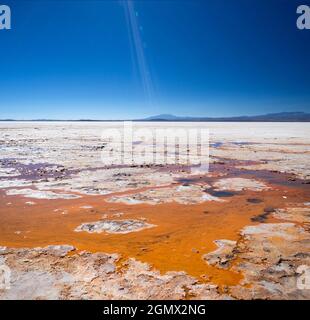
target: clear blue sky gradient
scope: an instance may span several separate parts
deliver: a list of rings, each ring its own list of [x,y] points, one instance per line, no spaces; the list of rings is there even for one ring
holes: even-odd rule
[[[134,1],[134,8],[152,89],[152,98],[147,97],[142,81],[133,41],[125,17],[124,5],[119,1],[53,1],[3,0],[1,4],[9,4],[12,10],[12,30],[0,30],[0,118],[32,119],[43,118],[66,119],[130,119],[165,113],[196,116],[221,116],[248,115],[288,111],[301,111],[310,112],[310,30],[301,31],[296,28],[296,7],[308,1],[280,0],[242,0]]]

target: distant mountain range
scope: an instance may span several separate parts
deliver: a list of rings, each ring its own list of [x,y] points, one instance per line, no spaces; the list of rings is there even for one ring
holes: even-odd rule
[[[162,114],[142,119],[133,119],[133,121],[169,121],[192,122],[310,122],[310,113],[300,112],[283,112],[279,113],[274,113],[261,115],[249,116],[222,117],[199,117],[181,116],[177,116],[169,114]],[[109,120],[97,120],[91,119],[69,120],[43,119],[24,120],[8,119],[0,119],[0,121],[35,121],[39,122],[54,121],[84,122],[88,121],[93,122],[125,121],[129,119]]]
[[[141,121],[198,121],[203,122],[201,121],[211,122],[209,121],[218,122],[277,122],[310,122],[310,113],[300,112],[280,112],[282,113],[263,114],[265,115],[247,116],[223,117],[192,117],[186,116],[188,117],[177,116],[169,114],[162,114],[139,120]]]

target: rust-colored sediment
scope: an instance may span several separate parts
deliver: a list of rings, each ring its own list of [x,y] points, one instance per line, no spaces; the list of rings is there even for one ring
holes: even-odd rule
[[[279,208],[284,207],[289,203],[301,203],[308,200],[309,190],[307,185],[290,186],[284,183],[274,186],[271,190],[258,192],[247,191],[229,198],[223,198],[226,202],[207,202],[195,205],[183,205],[174,203],[155,205],[128,205],[120,203],[110,203],[103,201],[107,196],[85,196],[79,199],[69,200],[42,200],[26,198],[19,196],[6,196],[2,190],[0,196],[0,245],[12,247],[35,247],[53,244],[70,244],[81,250],[96,252],[119,253],[125,258],[133,257],[141,261],[149,263],[161,272],[172,271],[184,271],[202,281],[206,280],[221,285],[235,285],[242,279],[242,275],[228,270],[223,270],[208,265],[202,259],[203,254],[215,250],[216,246],[213,241],[217,239],[238,240],[240,231],[244,226],[256,224],[250,218],[264,212],[264,208],[269,207]],[[82,223],[100,220],[104,214],[108,214],[110,219],[116,212],[124,212],[123,216],[115,219],[139,218],[144,217],[150,223],[157,225],[157,227],[127,234],[91,234],[84,232],[75,232],[74,229]],[[255,204],[247,202],[247,198],[259,198],[263,202]],[[30,206],[25,204],[26,201],[33,201],[37,204]],[[94,209],[84,209],[79,207],[92,205]],[[13,204],[7,206],[8,201]],[[68,214],[61,214],[66,210]],[[273,221],[269,216],[268,221]]]

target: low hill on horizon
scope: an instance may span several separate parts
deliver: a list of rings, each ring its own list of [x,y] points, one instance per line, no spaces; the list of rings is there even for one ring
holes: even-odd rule
[[[138,121],[216,121],[220,122],[225,121],[230,122],[228,121],[245,122],[256,122],[254,121],[261,122],[310,122],[310,113],[300,112],[283,112],[279,113],[275,113],[259,115],[251,116],[246,116],[224,117],[201,117],[177,116],[169,114],[164,114],[153,116],[143,119]]]

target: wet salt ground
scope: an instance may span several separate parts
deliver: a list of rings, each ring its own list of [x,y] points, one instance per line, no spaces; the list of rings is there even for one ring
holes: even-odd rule
[[[239,165],[246,162],[238,161],[227,161],[219,164],[217,163],[210,165],[210,173],[225,172],[224,177],[227,178],[239,176],[248,179],[257,179],[261,181],[265,181],[271,185],[279,185],[289,187],[294,187],[302,189],[310,189],[304,186],[309,185],[309,181],[296,178],[290,174],[286,174],[261,170],[260,171],[239,169],[234,166]],[[0,180],[12,180],[14,179],[21,180],[25,179],[34,181],[39,178],[41,180],[46,178],[47,182],[49,178],[57,180],[68,177],[73,173],[81,172],[78,170],[66,170],[61,167],[45,163],[30,164],[26,165],[18,162],[14,159],[1,159],[2,167],[16,169],[20,172],[20,175],[16,177],[0,177]],[[186,186],[197,184],[211,184],[220,178],[215,175],[210,177],[209,175],[202,175],[189,178],[183,178],[175,179],[177,183]],[[221,198],[230,198],[240,194],[244,191],[237,191],[217,190],[212,187],[206,187],[205,192],[213,196]],[[159,166],[158,171],[168,171],[172,172],[176,170],[180,170],[184,172],[190,172],[190,168],[185,166],[167,166],[165,167]],[[250,200],[247,201],[253,203],[258,203],[262,200]],[[59,173],[65,172],[63,176],[59,176]],[[98,168],[93,168],[89,170],[95,170]]]
[[[306,188],[305,185],[310,184],[310,180],[305,179],[301,179],[297,177],[292,174],[284,173],[274,171],[260,170],[246,170],[237,168],[237,166],[245,165],[251,165],[255,162],[249,161],[233,161],[224,159],[222,164],[215,163],[211,163],[209,169],[209,173],[221,173],[225,174],[224,178],[236,177],[259,180],[264,181],[268,184],[273,185],[279,185],[289,187],[294,187],[303,189]],[[194,183],[210,183],[215,180],[220,179],[216,177],[210,177],[207,175],[205,176],[198,176],[191,178],[186,178],[176,179],[177,181],[186,185]],[[211,189],[210,192],[216,192]],[[234,194],[230,195],[233,196]]]
[[[309,184],[309,180],[302,180],[297,178],[290,174],[285,174],[277,172],[272,172],[264,170],[245,170],[236,168],[237,165],[248,163],[243,161],[226,161],[219,164],[215,163],[210,165],[210,173],[215,173],[219,171],[222,175],[224,171],[224,178],[237,177],[242,177],[248,179],[256,179],[260,181],[265,181],[271,185],[279,185],[289,187],[294,187],[304,189]],[[30,181],[59,180],[70,177],[70,175],[81,171],[77,169],[72,169],[66,170],[62,167],[46,163],[40,163],[24,165],[18,162],[14,158],[10,159],[2,159],[1,162],[3,168],[9,168],[18,170],[20,174],[19,176],[7,177],[0,177],[0,181],[11,180],[28,180]],[[186,186],[197,184],[211,184],[219,179],[216,174],[213,176],[205,175],[188,178],[179,178],[175,179],[176,182]],[[239,194],[243,191],[218,190],[211,187],[206,187],[205,192],[213,196],[221,198],[228,198]],[[175,171],[190,172],[190,167],[182,166],[160,166],[155,170],[166,172],[168,171],[173,172]],[[91,168],[86,170],[92,170],[96,171],[99,168]]]
[[[174,270],[185,271],[203,280],[203,275],[207,274],[217,284],[230,284],[239,282],[242,276],[229,270],[219,270],[215,267],[206,265],[200,256],[215,249],[213,241],[221,238],[226,239],[238,240],[241,227],[262,221],[272,221],[268,214],[264,215],[266,207],[271,206],[281,207],[290,202],[307,202],[309,193],[309,186],[298,179],[294,181],[288,180],[289,175],[270,172],[259,172],[251,173],[247,172],[246,176],[262,180],[268,184],[272,183],[273,189],[259,192],[247,191],[234,192],[230,191],[217,191],[207,187],[206,192],[223,198],[228,201],[224,203],[207,203],[187,206],[174,204],[161,204],[153,207],[143,204],[134,206],[130,208],[124,204],[116,204],[106,203],[103,196],[85,196],[81,199],[44,201],[40,199],[36,201],[36,206],[28,206],[17,196],[7,197],[3,191],[0,203],[0,238],[1,244],[14,247],[33,247],[51,244],[71,244],[81,250],[121,253],[125,257],[134,257],[142,261],[147,262],[163,272]],[[107,219],[112,219],[115,211],[125,212],[121,219],[146,219],[148,223],[156,225],[158,227],[133,233],[118,235],[77,233],[73,232],[78,226],[91,221],[101,220],[103,215],[107,215]],[[181,179],[180,184],[199,184],[206,183],[211,184],[220,178],[215,176],[209,177],[200,177]],[[227,165],[223,165],[229,173],[225,177],[236,177],[241,170]],[[211,173],[215,173],[219,165],[211,166]],[[68,211],[66,215],[60,214],[64,210]],[[90,209],[81,209],[82,205]],[[130,191],[122,194],[129,195]],[[10,201],[12,205],[5,205]],[[61,212],[54,211],[61,208]],[[287,199],[283,199],[284,193]]]

